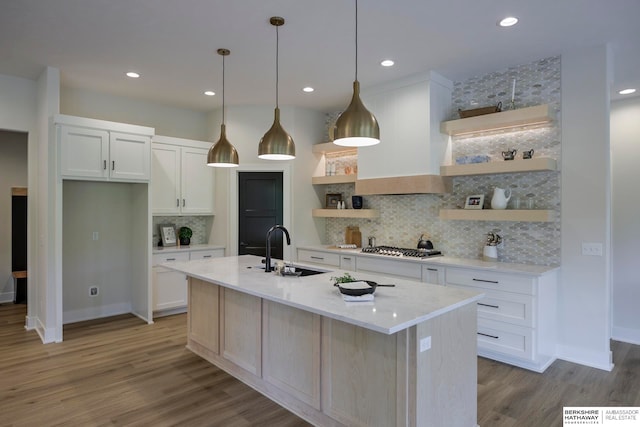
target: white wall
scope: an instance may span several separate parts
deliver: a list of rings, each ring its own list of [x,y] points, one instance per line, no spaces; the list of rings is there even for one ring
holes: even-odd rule
[[[612,368],[610,350],[610,172],[609,133],[609,50],[605,47],[597,47],[563,54],[561,60],[562,98],[562,150],[561,173],[562,186],[561,197],[562,214],[561,225],[561,265],[558,308],[559,332],[558,358],[608,370]],[[581,247],[583,242],[594,242],[602,244],[604,256],[582,256]]]
[[[133,184],[80,181],[63,181],[63,264],[63,323],[68,323],[131,312],[133,274],[131,236],[133,232]],[[99,286],[99,296],[92,297],[88,294],[90,286]],[[98,240],[93,240],[93,232],[98,232]]]
[[[259,141],[273,123],[274,115],[274,107],[247,106],[227,107],[225,116],[227,137],[238,151],[241,168],[248,167],[254,169],[279,167],[289,165],[291,172],[291,191],[290,208],[291,224],[285,224],[291,233],[292,248],[284,248],[294,250],[297,245],[308,244],[320,244],[324,233],[324,221],[311,218],[311,208],[320,207],[320,198],[311,184],[311,177],[319,160],[311,151],[311,145],[321,142],[324,132],[324,114],[313,110],[299,108],[281,107],[281,122],[286,131],[292,136],[296,145],[296,159],[288,162],[277,162],[258,159],[257,154]],[[237,194],[229,194],[230,180],[235,178],[237,173],[233,170],[217,169],[216,174],[216,219],[213,225],[212,235],[213,243],[224,245],[228,248],[232,248],[237,237],[237,229],[229,228],[228,224],[233,223],[232,213],[232,205],[236,203]],[[213,136],[212,140],[216,142],[220,134],[221,111],[214,111],[209,118],[210,132]],[[235,255],[228,250],[227,255]]]
[[[28,187],[27,133],[0,131],[0,218],[3,218],[0,222],[0,302],[8,302],[13,300],[14,294],[12,273],[12,204],[11,187]]]
[[[638,303],[640,299],[640,282],[637,263],[640,259],[640,194],[637,187],[640,182],[640,99],[639,96],[627,100],[614,102],[611,106],[611,128],[613,208],[612,219],[612,265],[613,313],[612,338],[618,340],[640,345],[640,316],[638,312]]]
[[[115,96],[85,90],[62,87],[60,108],[61,113],[71,115],[151,127],[155,128],[155,134],[160,135],[207,141],[213,137],[208,133],[206,112],[163,105],[147,101]]]

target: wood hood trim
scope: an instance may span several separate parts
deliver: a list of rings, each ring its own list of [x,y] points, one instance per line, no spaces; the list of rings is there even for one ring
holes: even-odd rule
[[[360,195],[381,195],[404,194],[427,194],[431,193],[435,194],[452,193],[452,179],[448,177],[443,177],[439,175],[417,175],[413,176],[362,179],[358,179],[355,184],[355,194]]]

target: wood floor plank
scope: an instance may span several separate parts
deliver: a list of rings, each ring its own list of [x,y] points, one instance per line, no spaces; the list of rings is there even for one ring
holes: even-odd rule
[[[0,426],[20,427],[81,426],[204,426],[236,427],[269,426],[288,427],[309,426],[306,422],[186,349],[186,314],[160,318],[151,326],[134,316],[126,315],[64,326],[64,343],[43,345],[35,332],[24,330],[25,305],[0,304]],[[562,426],[562,406],[640,406],[640,346],[612,341],[615,369],[609,372],[557,360],[543,375],[483,358],[478,358],[478,422],[481,427],[548,427]]]

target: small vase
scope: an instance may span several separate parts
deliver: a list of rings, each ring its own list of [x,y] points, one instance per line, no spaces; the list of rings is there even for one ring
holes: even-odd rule
[[[180,238],[179,241],[181,246],[189,246],[190,244],[190,238]]]

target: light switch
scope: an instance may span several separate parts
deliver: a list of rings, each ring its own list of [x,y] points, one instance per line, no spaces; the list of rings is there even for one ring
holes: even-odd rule
[[[431,347],[431,336],[427,336],[429,337],[422,338],[420,341],[420,352],[423,352],[430,349]]]
[[[603,256],[603,247],[602,243],[587,243],[583,242],[582,245],[582,255],[593,256]]]
[[[92,240],[95,241],[99,240],[99,233],[96,231],[95,230],[92,234]]]

